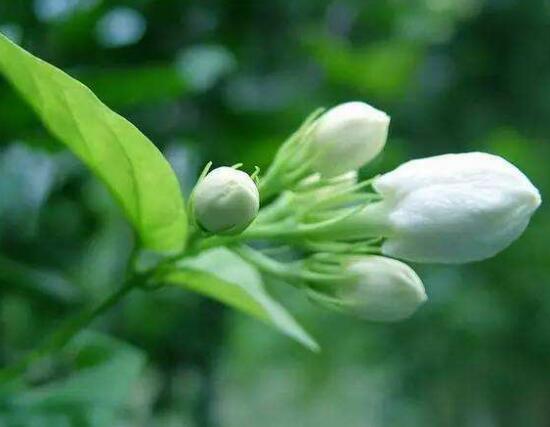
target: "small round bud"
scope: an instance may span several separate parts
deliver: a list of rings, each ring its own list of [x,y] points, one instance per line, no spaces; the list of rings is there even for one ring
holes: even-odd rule
[[[387,114],[363,102],[349,102],[334,107],[321,116],[315,126],[312,136],[312,144],[314,167],[315,171],[320,173],[324,178],[337,176],[346,172],[358,169],[370,161],[381,152],[386,142],[390,120]]]
[[[386,322],[398,321],[410,317],[427,299],[422,281],[414,271],[407,265],[397,260],[380,256],[363,256],[351,260],[347,266],[346,271],[357,276],[346,283],[334,286],[329,297],[316,291],[312,291],[310,295],[315,301],[368,320]]]
[[[221,167],[211,171],[196,187],[193,193],[193,203],[195,219],[200,226],[208,232],[220,234],[237,234],[243,231],[257,216],[259,209],[259,193],[256,185],[250,176],[244,172],[228,167]]]

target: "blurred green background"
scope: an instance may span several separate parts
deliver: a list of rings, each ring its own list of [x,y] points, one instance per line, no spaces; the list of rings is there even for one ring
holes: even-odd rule
[[[546,0],[337,0],[333,1],[35,0],[0,0],[0,30],[31,52],[61,68],[90,86],[105,103],[131,120],[161,148],[175,168],[186,193],[208,159],[219,165],[243,162],[247,170],[268,165],[278,146],[312,109],[349,100],[367,101],[393,116],[390,136],[385,153],[363,171],[366,176],[389,170],[407,159],[450,152],[478,150],[502,155],[526,173],[545,196],[550,186],[550,2]],[[266,326],[198,296],[177,289],[135,294],[93,324],[96,334],[81,335],[61,356],[42,361],[27,377],[34,387],[20,392],[0,387],[0,426],[196,426],[221,427],[550,426],[550,212],[544,204],[521,239],[492,260],[460,267],[417,266],[430,300],[411,320],[391,325],[366,323],[315,307],[294,291],[275,285],[270,288],[318,340],[324,351],[313,355]],[[120,283],[133,241],[131,231],[100,182],[46,133],[30,110],[4,81],[0,79],[0,365],[15,361],[85,302],[99,300]],[[45,382],[44,373],[54,371],[61,380]]]

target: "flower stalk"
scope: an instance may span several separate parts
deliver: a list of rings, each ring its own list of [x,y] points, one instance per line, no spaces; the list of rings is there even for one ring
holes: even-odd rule
[[[151,290],[162,286],[166,273],[177,269],[180,260],[224,245],[263,273],[304,291],[312,301],[322,306],[369,320],[393,322],[410,317],[427,299],[421,279],[409,266],[399,260],[430,263],[463,263],[481,260],[493,256],[508,246],[522,234],[541,201],[540,193],[521,171],[500,157],[484,153],[451,154],[410,161],[388,173],[358,182],[358,169],[376,157],[386,145],[390,116],[365,103],[352,102],[339,105],[325,112],[321,108],[312,113],[295,133],[283,143],[265,174],[261,176],[258,169],[250,176],[239,169],[242,164],[210,170],[211,162],[204,168],[189,198],[188,211],[190,221],[186,249],[175,256],[161,258],[159,254],[141,272],[133,261],[129,268],[132,272],[123,285],[98,305],[87,308],[66,323],[38,348],[13,366],[0,372],[0,381],[4,381],[25,370],[30,364],[53,351],[62,348],[72,337],[136,288]],[[292,255],[293,261],[283,262],[276,257],[281,250]],[[254,249],[257,241],[267,250]]]
[[[26,371],[29,366],[50,354],[61,349],[76,335],[98,317],[105,313],[119,302],[133,290],[144,285],[148,275],[132,275],[125,281],[123,285],[98,304],[84,309],[73,317],[69,318],[40,345],[22,358],[15,364],[0,370],[0,384],[5,383],[17,377]]]

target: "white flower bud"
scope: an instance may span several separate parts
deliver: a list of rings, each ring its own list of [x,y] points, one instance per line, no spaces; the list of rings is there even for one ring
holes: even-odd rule
[[[389,322],[401,320],[410,317],[427,299],[424,287],[420,278],[408,265],[396,260],[379,256],[363,256],[351,260],[346,269],[350,273],[357,276],[348,283],[333,287],[332,294],[328,297],[316,291],[310,293],[311,298],[320,303],[355,315],[368,320]]]
[[[503,158],[485,153],[465,153],[444,155],[411,161],[380,177],[374,183],[374,188],[384,197],[383,201],[367,208],[364,214],[366,221],[382,224],[387,238],[382,247],[383,254],[415,262],[446,263],[462,263],[485,259],[494,255],[505,248],[521,235],[528,224],[531,216],[541,203],[540,194],[524,174]]]
[[[220,167],[211,171],[196,187],[193,193],[193,203],[194,213],[197,223],[207,231],[220,234],[237,234],[244,230],[257,216],[259,209],[259,193],[256,185],[250,176],[244,172],[228,167]]]
[[[358,169],[373,159],[383,148],[387,139],[390,117],[385,113],[363,102],[349,102],[334,107],[321,116],[315,126],[312,136],[312,142],[314,169],[325,177],[333,177],[354,170]]]

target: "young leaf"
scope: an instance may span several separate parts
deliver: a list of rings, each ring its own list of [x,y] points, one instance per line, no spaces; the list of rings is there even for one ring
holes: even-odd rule
[[[122,207],[126,215],[135,228],[144,246],[150,249],[165,252],[176,252],[183,248],[186,235],[187,224],[184,206],[177,178],[168,163],[156,147],[131,123],[105,106],[88,88],[62,71],[30,54],[0,34],[0,71],[32,107],[47,128],[98,176],[103,180]]]
[[[271,325],[311,350],[318,351],[319,346],[282,306],[270,297],[264,288],[260,274],[254,268],[228,249],[218,248],[206,252],[193,259],[187,260],[176,270],[168,272],[162,279],[167,282],[201,294],[214,299],[257,318]]]

